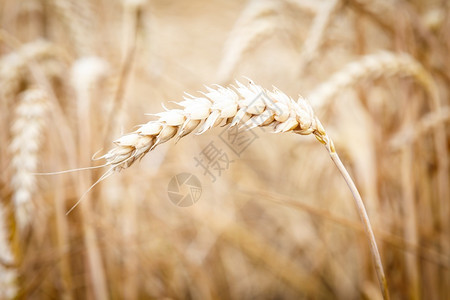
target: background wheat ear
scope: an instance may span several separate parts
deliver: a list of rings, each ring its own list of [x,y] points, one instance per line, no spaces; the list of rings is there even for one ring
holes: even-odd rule
[[[12,140],[10,147],[10,152],[12,157],[11,164],[13,171],[11,182],[13,189],[12,199],[14,204],[15,221],[21,231],[30,224],[35,214],[33,199],[35,199],[36,189],[36,177],[32,174],[37,171],[40,150],[44,128],[46,115],[48,108],[48,98],[45,91],[37,87],[31,88],[21,94],[20,101],[16,110],[16,117],[11,130]]]
[[[360,218],[365,228],[382,293],[385,299],[389,299],[387,283],[373,231],[362,199],[354,183],[335,150],[334,144],[315,115],[308,101],[300,97],[297,102],[293,100],[276,88],[271,92],[257,85],[250,79],[247,86],[237,81],[235,87],[227,87],[217,86],[210,88],[199,98],[188,94],[183,102],[177,104],[184,109],[168,109],[164,112],[153,114],[158,119],[140,126],[136,131],[125,135],[114,141],[117,146],[102,157],[111,168],[98,180],[102,181],[113,173],[129,167],[157,146],[172,139],[184,137],[198,128],[197,134],[201,134],[214,127],[223,124],[231,126],[240,126],[250,129],[257,127],[272,127],[274,133],[291,132],[303,135],[313,134],[327,149],[331,158],[341,173],[353,195]]]
[[[31,79],[29,67],[33,63],[42,64],[45,71],[53,72],[55,66],[51,65],[51,61],[63,56],[60,50],[53,44],[42,39],[40,39],[21,45],[13,44],[19,48],[0,59],[0,76],[1,96],[8,102],[18,93],[23,90],[23,86],[30,85]],[[48,62],[49,69],[47,71],[45,66]]]
[[[231,79],[233,73],[245,54],[258,45],[263,39],[272,34],[279,26],[277,20],[277,16],[281,8],[280,2],[271,0],[253,1],[248,2],[232,29],[225,43],[223,51],[223,56],[218,67],[217,76],[220,83],[228,83]]]
[[[0,200],[0,298],[5,299],[12,299],[16,296],[18,289],[16,282],[17,278],[17,271],[15,268],[15,262],[11,247],[10,239],[8,234],[9,230],[7,220],[8,220],[6,211],[4,205]]]

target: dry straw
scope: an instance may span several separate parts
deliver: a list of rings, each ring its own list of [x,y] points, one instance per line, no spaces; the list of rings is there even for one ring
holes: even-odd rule
[[[359,192],[335,151],[334,144],[315,115],[308,101],[300,97],[297,102],[278,90],[268,91],[250,81],[247,86],[237,81],[235,86],[227,88],[217,86],[210,88],[199,97],[186,94],[184,101],[177,103],[182,109],[170,109],[153,115],[156,119],[140,126],[136,131],[125,135],[114,141],[116,146],[107,153],[99,158],[106,160],[105,166],[109,166],[109,170],[96,182],[100,182],[117,171],[127,168],[157,146],[172,139],[178,139],[196,131],[198,135],[216,126],[223,125],[244,127],[248,129],[265,126],[273,128],[273,133],[291,132],[303,135],[313,134],[326,148],[348,185],[354,197],[358,212],[363,223],[370,246],[382,292],[385,298],[389,298],[386,280],[372,228]]]

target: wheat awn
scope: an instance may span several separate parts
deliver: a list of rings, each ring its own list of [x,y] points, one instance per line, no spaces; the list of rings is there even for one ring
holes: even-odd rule
[[[182,102],[177,103],[182,109],[167,109],[163,112],[151,115],[158,119],[142,125],[135,131],[125,135],[114,141],[116,146],[98,159],[105,159],[109,169],[91,188],[115,172],[129,167],[158,145],[173,139],[178,139],[197,130],[197,134],[201,134],[210,129],[221,124],[232,126],[240,125],[249,129],[261,126],[271,126],[274,133],[291,132],[303,135],[313,134],[320,142],[324,144],[332,159],[344,178],[354,197],[356,205],[368,239],[383,296],[385,300],[389,298],[386,279],[375,239],[366,210],[360,195],[355,185],[336,152],[332,141],[327,134],[308,101],[300,97],[297,102],[276,88],[271,92],[255,84],[250,79],[248,87],[237,81],[235,87],[226,88],[218,85],[213,88],[207,86],[207,92],[198,97],[187,94]]]

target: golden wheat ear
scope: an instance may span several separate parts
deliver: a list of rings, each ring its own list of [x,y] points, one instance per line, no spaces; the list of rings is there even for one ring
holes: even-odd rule
[[[334,162],[344,178],[353,195],[360,218],[364,226],[383,295],[385,299],[389,298],[386,280],[381,260],[371,225],[361,197],[353,181],[336,153],[333,142],[316,116],[309,102],[301,97],[296,102],[278,89],[269,91],[249,80],[247,86],[237,81],[236,86],[224,87],[217,85],[210,87],[198,97],[187,94],[182,102],[177,104],[184,109],[167,109],[163,112],[151,115],[157,119],[142,125],[135,131],[124,135],[114,141],[115,147],[101,157],[110,168],[89,190],[116,171],[128,168],[135,162],[143,157],[157,146],[172,139],[176,140],[197,130],[197,134],[201,134],[214,127],[221,125],[243,125],[252,127],[271,127],[275,133],[291,132],[303,135],[312,134],[325,146]]]

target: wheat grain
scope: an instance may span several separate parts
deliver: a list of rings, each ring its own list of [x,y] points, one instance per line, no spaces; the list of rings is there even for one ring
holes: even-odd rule
[[[28,90],[21,95],[21,101],[17,108],[17,115],[11,130],[13,138],[10,147],[12,158],[11,164],[13,169],[13,173],[11,183],[13,190],[12,200],[14,204],[15,218],[19,228],[23,229],[30,224],[33,215],[34,205],[32,202],[33,196],[36,191],[36,187],[35,176],[31,174],[36,171],[38,162],[38,155],[41,143],[41,139],[48,102],[46,93],[41,88],[34,88]]]

